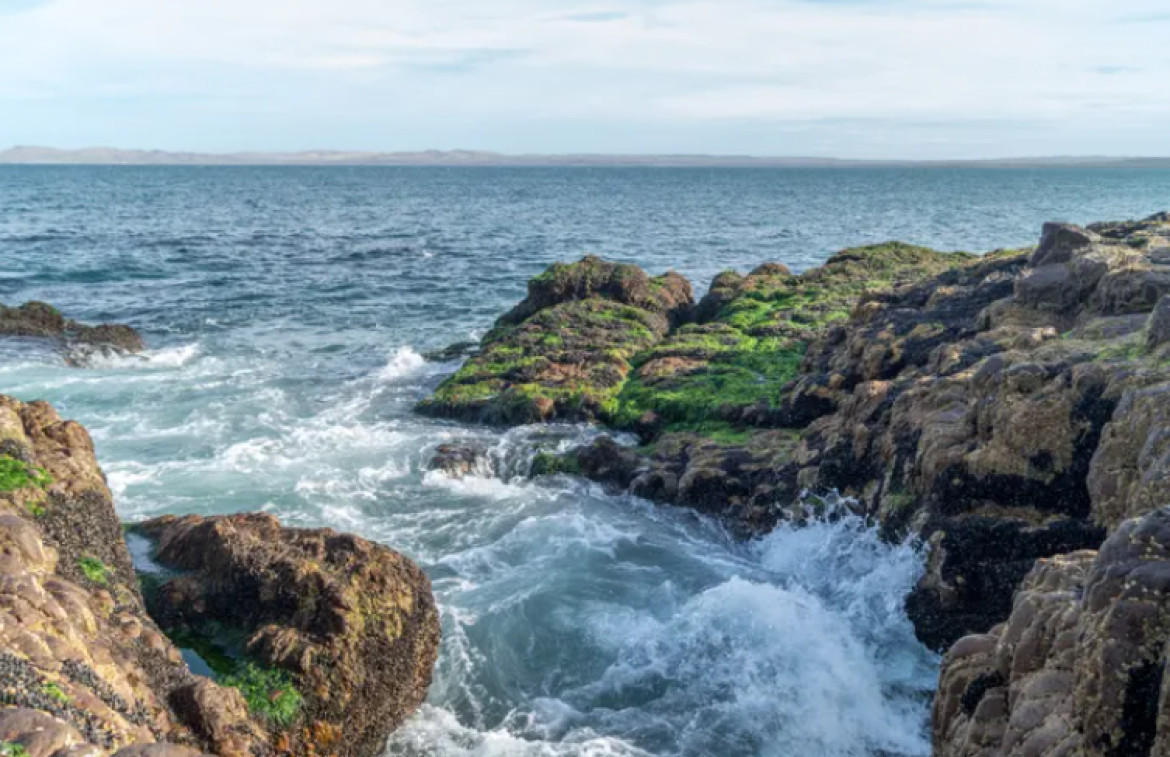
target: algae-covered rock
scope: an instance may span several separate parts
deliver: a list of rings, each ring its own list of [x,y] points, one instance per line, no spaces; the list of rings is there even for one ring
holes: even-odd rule
[[[268,724],[282,745],[295,753],[370,757],[383,751],[387,737],[424,701],[440,641],[437,610],[428,579],[412,561],[384,546],[328,529],[308,530],[283,528],[273,516],[257,514],[208,518],[167,516],[138,525],[135,530],[158,542],[153,558],[159,564],[182,572],[158,586],[151,601],[152,612],[168,630],[200,630],[213,626],[240,634],[249,660],[263,667],[249,667],[235,677],[247,697],[263,697],[252,709],[267,710],[263,692],[284,693],[284,686],[294,685],[302,702],[296,710],[268,712]],[[286,671],[292,679],[282,686],[279,671]]]
[[[480,352],[436,389],[434,395],[417,407],[424,414],[497,424],[512,425],[557,420],[589,420],[610,418],[616,407],[616,398],[631,369],[630,359],[662,338],[674,324],[686,318],[693,304],[689,283],[675,273],[653,278],[637,267],[606,262],[594,257],[587,257],[575,264],[557,264],[529,283],[529,297],[501,319],[482,342]]]
[[[969,261],[971,256],[894,243],[840,251],[820,267],[798,276],[779,264],[763,264],[744,277],[731,272],[719,275],[697,309],[698,323],[679,328],[660,343],[633,358],[636,371],[619,394],[616,423],[631,428],[646,412],[654,412],[668,424],[726,421],[742,426],[789,427],[808,422],[807,414],[791,403],[791,382],[798,376],[809,342],[830,327],[847,320],[860,295],[893,288]]]

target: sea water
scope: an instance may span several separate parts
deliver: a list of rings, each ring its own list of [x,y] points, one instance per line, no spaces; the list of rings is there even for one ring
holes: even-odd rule
[[[928,710],[939,661],[914,638],[901,602],[921,571],[922,555],[910,544],[883,544],[864,523],[847,518],[738,543],[716,523],[691,512],[614,495],[568,476],[527,481],[524,460],[537,445],[568,447],[597,433],[586,425],[498,430],[418,418],[410,408],[459,364],[426,362],[421,352],[482,335],[548,263],[589,253],[689,275],[700,293],[717,271],[776,260],[802,271],[841,247],[890,239],[975,251],[1033,243],[1044,219],[1086,221],[1144,216],[1170,205],[1170,172],[1147,169],[648,169],[0,167],[0,302],[45,299],[79,320],[127,322],[141,328],[152,348],[144,357],[107,359],[87,369],[68,368],[54,351],[28,343],[0,343],[0,391],[27,400],[45,398],[90,429],[121,515],[129,521],[166,513],[270,511],[292,526],[331,526],[386,543],[418,560],[431,578],[441,609],[444,640],[428,702],[386,747],[392,755],[633,755],[849,757],[929,754]],[[492,450],[493,470],[458,481],[425,469],[434,447],[450,441],[474,441]]]

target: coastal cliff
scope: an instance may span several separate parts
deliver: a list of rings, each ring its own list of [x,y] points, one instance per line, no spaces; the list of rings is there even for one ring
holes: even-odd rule
[[[975,255],[945,253],[894,243],[843,251],[819,268],[797,276],[778,264],[765,264],[749,274],[722,273],[697,305],[677,273],[659,277],[592,258],[555,266],[530,284],[529,298],[497,323],[474,355],[419,408],[423,413],[495,423],[589,420],[638,435],[637,446],[604,437],[567,454],[548,450],[535,455],[532,474],[581,474],[620,491],[713,514],[747,537],[818,512],[839,492],[891,540],[914,538],[927,548],[927,569],[906,604],[921,641],[946,654],[935,712],[935,749],[939,755],[1140,755],[1165,753],[1170,716],[1161,680],[1166,601],[1161,598],[1163,507],[1170,506],[1170,416],[1170,213],[1134,222],[1045,226],[1037,247]],[[467,467],[470,454],[446,448],[437,466]],[[1012,666],[1024,636],[1030,640],[1019,669]],[[1076,678],[1075,692],[1063,690],[1058,674]]]
[[[86,757],[102,755],[169,757],[205,753],[233,757],[285,754],[365,757],[380,753],[387,737],[423,700],[437,651],[439,630],[436,607],[426,578],[412,562],[385,547],[329,530],[307,531],[283,528],[270,516],[160,519],[133,529],[140,545],[149,545],[151,571],[139,576],[87,431],[42,402],[24,403],[0,395],[0,751],[7,757]],[[214,680],[190,672],[192,649],[183,649],[167,635],[200,641],[201,652],[224,640],[223,673]]]

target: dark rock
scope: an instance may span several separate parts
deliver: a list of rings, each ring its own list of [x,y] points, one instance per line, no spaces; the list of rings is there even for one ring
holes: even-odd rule
[[[1046,265],[1069,262],[1077,253],[1090,247],[1100,240],[1099,236],[1092,232],[1072,224],[1062,223],[1046,223],[1043,227],[1040,243],[1031,259],[1030,265],[1037,268]]]
[[[453,478],[462,478],[471,474],[490,475],[492,471],[491,464],[487,449],[482,446],[473,444],[450,443],[438,446],[433,456],[427,465],[427,469],[440,471]]]
[[[1146,348],[1152,351],[1160,347],[1170,341],[1170,296],[1162,296],[1153,311],[1150,315],[1146,327],[1147,335]]]
[[[934,754],[940,757],[957,757],[970,754],[1123,757],[1166,754],[1170,744],[1170,703],[1163,694],[1163,677],[1170,639],[1170,510],[1162,509],[1120,525],[1097,552],[1079,552],[1039,561],[1019,587],[1008,622],[984,634],[958,640],[944,659],[933,715]],[[983,701],[970,708],[980,687]],[[983,706],[990,697],[998,697],[994,707]]]
[[[25,337],[53,340],[67,350],[83,357],[97,351],[106,351],[121,354],[135,354],[144,350],[145,346],[141,336],[131,327],[117,324],[85,325],[66,318],[55,308],[45,303],[32,301],[18,307],[0,306],[0,336]],[[77,362],[79,358],[73,357],[71,362]]]
[[[440,349],[423,352],[422,357],[429,362],[451,362],[473,356],[479,352],[479,343],[472,341],[460,341]]]

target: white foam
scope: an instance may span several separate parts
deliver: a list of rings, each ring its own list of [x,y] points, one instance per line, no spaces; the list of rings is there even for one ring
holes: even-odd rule
[[[380,381],[391,382],[417,372],[426,366],[426,360],[410,346],[406,345],[399,348],[384,367],[380,370],[377,376]]]
[[[586,732],[573,735],[570,739],[553,742],[517,736],[504,729],[480,730],[463,726],[453,714],[444,709],[430,705],[424,705],[418,714],[393,736],[385,754],[406,757],[431,757],[435,755],[446,757],[649,757],[650,753],[638,749],[619,739],[599,736]]]
[[[200,356],[201,350],[199,342],[147,351],[134,355],[110,353],[95,351],[87,357],[86,366],[91,368],[113,370],[150,368],[165,369],[175,369],[184,367]]]

